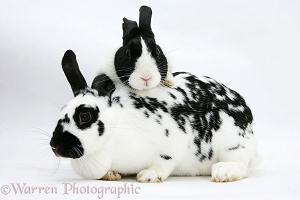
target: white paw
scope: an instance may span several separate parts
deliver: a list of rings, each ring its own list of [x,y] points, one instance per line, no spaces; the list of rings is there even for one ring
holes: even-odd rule
[[[243,169],[241,164],[237,162],[221,162],[214,164],[212,167],[212,181],[217,182],[230,182],[239,180],[246,177],[247,175],[247,173],[245,169]]]
[[[117,172],[113,171],[109,171],[105,174],[107,175],[105,175],[101,178],[102,180],[113,181],[121,180],[121,175]]]
[[[162,172],[155,170],[142,170],[137,176],[137,180],[138,182],[151,183],[155,183],[162,182],[168,177],[164,177],[162,173]]]

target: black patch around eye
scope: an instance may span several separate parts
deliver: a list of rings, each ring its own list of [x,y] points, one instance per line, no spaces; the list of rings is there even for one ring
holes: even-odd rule
[[[79,129],[84,130],[91,127],[93,123],[95,123],[97,120],[99,115],[99,111],[98,107],[94,108],[92,107],[88,107],[84,105],[81,105],[76,108],[75,113],[73,117],[74,120],[76,124]],[[88,117],[85,119],[81,118],[83,117]],[[88,120],[86,119],[89,118]],[[86,120],[88,121],[83,121]]]
[[[141,56],[142,52],[141,38],[140,37],[136,37],[131,39],[129,43],[126,43],[126,45],[119,48],[115,55],[114,61],[115,69],[117,75],[124,84],[128,85],[128,81],[130,76],[134,70],[135,68],[135,64],[138,58]],[[130,54],[130,58],[128,57]]]

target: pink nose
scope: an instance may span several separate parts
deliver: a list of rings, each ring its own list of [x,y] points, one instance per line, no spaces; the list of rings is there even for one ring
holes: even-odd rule
[[[144,81],[145,81],[146,86],[148,86],[148,81],[152,78],[150,77],[139,77]]]

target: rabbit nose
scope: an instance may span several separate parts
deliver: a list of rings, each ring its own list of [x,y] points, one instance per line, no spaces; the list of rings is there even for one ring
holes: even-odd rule
[[[146,86],[148,86],[148,81],[152,78],[150,77],[139,77],[144,81],[145,81]]]
[[[56,146],[51,146],[52,151],[53,151],[56,156],[59,156],[59,151],[60,145]]]

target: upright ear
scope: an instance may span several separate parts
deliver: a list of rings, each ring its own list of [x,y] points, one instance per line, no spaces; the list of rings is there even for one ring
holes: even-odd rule
[[[80,90],[85,89],[87,86],[87,84],[81,72],[80,71],[76,58],[76,56],[72,50],[69,50],[65,52],[65,53],[62,60],[62,67],[66,77],[72,89],[74,96],[77,96],[80,92]]]
[[[152,11],[150,7],[145,6],[141,6],[139,10],[140,13],[139,18],[139,27],[145,29],[149,31],[151,31],[151,23]]]
[[[124,45],[128,42],[127,40],[131,30],[138,27],[137,22],[129,20],[125,18],[123,18],[123,22],[122,26],[123,32],[123,45]]]
[[[92,84],[91,88],[94,89],[96,89],[98,91],[98,95],[101,96],[110,96],[115,90],[115,86],[113,82],[108,76],[104,74],[99,74],[101,75],[96,76],[93,81]]]

